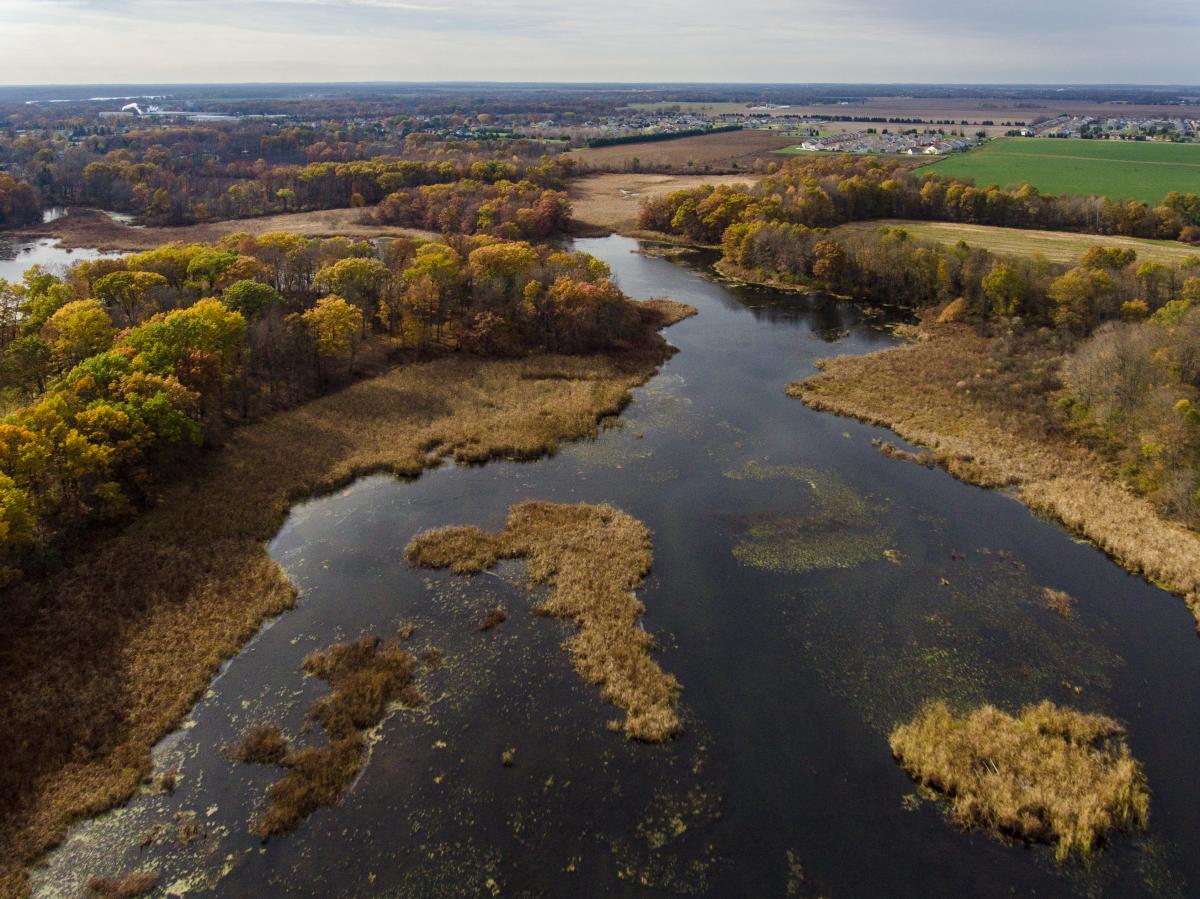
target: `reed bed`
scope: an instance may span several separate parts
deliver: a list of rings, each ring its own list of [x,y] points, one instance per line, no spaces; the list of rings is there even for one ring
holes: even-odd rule
[[[1124,744],[1122,727],[1109,717],[1059,707],[1048,701],[1024,708],[1016,717],[987,705],[956,716],[944,701],[926,704],[912,721],[897,726],[890,734],[891,751],[915,780],[947,796],[951,818],[962,827],[982,827],[994,835],[1053,844],[1057,860],[1093,855],[1111,832],[1146,827],[1150,798],[1142,769]]]
[[[100,899],[132,899],[149,894],[158,886],[160,877],[152,872],[134,872],[118,877],[94,877],[88,884],[88,895]]]
[[[589,683],[600,685],[602,695],[627,713],[622,728],[628,737],[651,742],[664,742],[681,729],[676,707],[680,684],[651,658],[652,638],[639,624],[645,606],[632,594],[652,565],[650,530],[634,518],[608,505],[567,505],[530,501],[510,508],[505,529],[492,535],[474,527],[447,527],[418,534],[404,552],[411,565],[428,568],[446,568],[465,574],[489,569],[501,558],[526,558],[530,585],[548,584],[551,594],[534,608],[536,613],[572,619],[579,629],[565,642],[577,672]]]
[[[418,660],[396,644],[370,637],[335,645],[305,658],[304,671],[329,683],[331,692],[310,706],[309,717],[320,723],[328,739],[327,745],[286,751],[273,762],[286,769],[284,776],[268,789],[268,806],[254,827],[263,839],[292,830],[318,808],[335,804],[358,775],[366,755],[365,732],[383,720],[390,704],[397,701],[413,707],[423,700],[412,682]],[[272,749],[278,744],[268,741]]]

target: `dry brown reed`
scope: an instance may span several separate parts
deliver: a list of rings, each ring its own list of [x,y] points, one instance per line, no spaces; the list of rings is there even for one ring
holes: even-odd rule
[[[603,697],[625,710],[624,732],[631,738],[660,743],[681,729],[676,707],[680,684],[651,658],[652,637],[639,626],[644,607],[632,592],[651,568],[651,532],[636,519],[608,505],[565,505],[531,501],[510,508],[505,530],[492,535],[471,527],[449,527],[418,534],[406,548],[406,557],[414,566],[450,569],[465,573],[488,569],[501,558],[526,558],[530,583],[551,585],[550,595],[534,609],[539,613],[572,619],[579,629],[565,643],[577,671],[588,682],[600,685]]]
[[[1043,598],[1047,608],[1067,618],[1073,617],[1076,599],[1067,592],[1045,586],[1043,590]]]
[[[489,631],[508,620],[507,610],[502,606],[498,606],[490,609],[486,612],[480,626],[480,631]]]
[[[1091,855],[1110,832],[1145,827],[1148,819],[1149,793],[1140,764],[1129,754],[1120,724],[1110,718],[1059,707],[1048,701],[1024,708],[1015,718],[988,704],[963,715],[955,715],[943,701],[926,704],[912,721],[895,727],[890,736],[891,750],[912,777],[947,796],[951,818],[962,827],[982,827],[996,835],[1054,844],[1057,860]]]
[[[88,883],[89,895],[104,899],[134,899],[150,892],[158,885],[160,878],[155,872],[136,872],[117,877],[93,877]]]
[[[258,764],[278,764],[288,752],[288,742],[281,729],[275,724],[257,724],[246,733],[231,754],[239,761]]]
[[[884,455],[890,458],[914,463],[927,467],[931,467],[936,463],[933,455],[928,449],[917,452],[908,451],[888,441],[873,440],[872,444]]]
[[[399,701],[411,706],[422,700],[412,683],[417,660],[394,643],[381,641],[377,636],[332,646],[304,659],[305,672],[329,682],[332,690],[309,709],[309,716],[321,724],[330,742],[324,747],[307,747],[288,752],[276,761],[287,770],[283,777],[269,788],[267,808],[254,827],[263,839],[290,831],[316,809],[335,804],[360,771],[366,750],[363,733],[383,720],[390,702]]]
[[[224,659],[236,652],[265,619],[290,607],[296,591],[264,549],[294,501],[375,471],[411,477],[447,459],[474,464],[493,458],[532,459],[555,450],[560,441],[594,436],[600,420],[623,409],[632,388],[644,382],[671,350],[661,338],[649,331],[644,345],[619,354],[494,360],[455,356],[402,367],[231,433],[226,446],[202,459],[190,476],[164,489],[158,504],[122,529],[75,546],[56,573],[19,582],[4,590],[0,646],[0,728],[8,737],[5,766],[0,766],[0,896],[27,893],[26,867],[61,838],[70,822],[100,812],[128,798],[151,769],[150,747],[180,722]],[[651,308],[646,322],[658,322],[661,313]]]
[[[1092,541],[1128,570],[1141,573],[1165,589],[1185,596],[1200,626],[1200,534],[1161,516],[1149,501],[1124,486],[1108,464],[1088,448],[1057,433],[1040,414],[1015,402],[1002,403],[977,386],[986,383],[988,360],[992,358],[988,341],[967,325],[924,323],[920,341],[865,356],[844,356],[830,362],[822,374],[788,385],[787,393],[816,409],[832,412],[890,428],[907,441],[931,448],[934,459],[956,477],[987,487],[1016,486],[1023,502]]]

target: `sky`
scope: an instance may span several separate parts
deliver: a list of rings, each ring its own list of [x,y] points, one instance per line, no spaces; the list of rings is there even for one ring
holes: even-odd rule
[[[1200,0],[923,0],[917,4],[887,0],[419,0],[0,0],[0,84],[388,81],[825,82],[1036,83],[1200,83]]]

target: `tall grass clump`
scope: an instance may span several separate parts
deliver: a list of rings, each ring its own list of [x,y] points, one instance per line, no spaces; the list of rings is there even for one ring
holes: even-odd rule
[[[1014,717],[988,704],[961,715],[955,715],[944,701],[926,704],[912,721],[894,727],[889,740],[894,755],[913,778],[948,797],[950,817],[962,827],[981,827],[996,835],[1052,844],[1059,862],[1074,856],[1086,858],[1093,854],[1111,832],[1144,828],[1148,821],[1149,795],[1143,771],[1123,740],[1124,729],[1112,718],[1059,707],[1048,701],[1026,707]]]
[[[417,534],[404,553],[411,564],[427,568],[447,568],[463,574],[489,569],[501,558],[527,558],[530,585],[547,584],[552,588],[548,597],[534,608],[537,613],[573,619],[579,629],[565,643],[579,674],[587,681],[601,686],[603,696],[626,712],[623,730],[630,738],[662,743],[682,727],[676,709],[679,683],[650,657],[653,639],[639,624],[644,607],[633,593],[651,566],[651,533],[642,523],[609,505],[569,505],[532,501],[510,507],[505,530],[492,535],[473,527],[448,527]]]
[[[242,747],[244,760],[276,763],[287,770],[283,777],[269,788],[267,808],[254,827],[263,839],[290,831],[316,809],[335,804],[360,771],[367,750],[363,733],[383,720],[390,702],[399,701],[409,705],[420,704],[421,697],[412,682],[417,659],[394,644],[370,636],[313,653],[304,660],[304,671],[329,683],[331,692],[310,706],[309,717],[321,724],[329,741],[326,746],[288,750],[279,729],[262,724],[251,731]]]

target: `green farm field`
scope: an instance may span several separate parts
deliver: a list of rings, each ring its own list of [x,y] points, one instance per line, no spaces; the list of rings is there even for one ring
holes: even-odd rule
[[[975,150],[934,162],[925,170],[948,176],[973,178],[977,185],[1014,186],[1026,181],[1047,194],[1099,195],[1117,199],[1134,199],[1157,205],[1170,191],[1200,193],[1200,145],[1042,138],[1003,138],[994,140]]]

